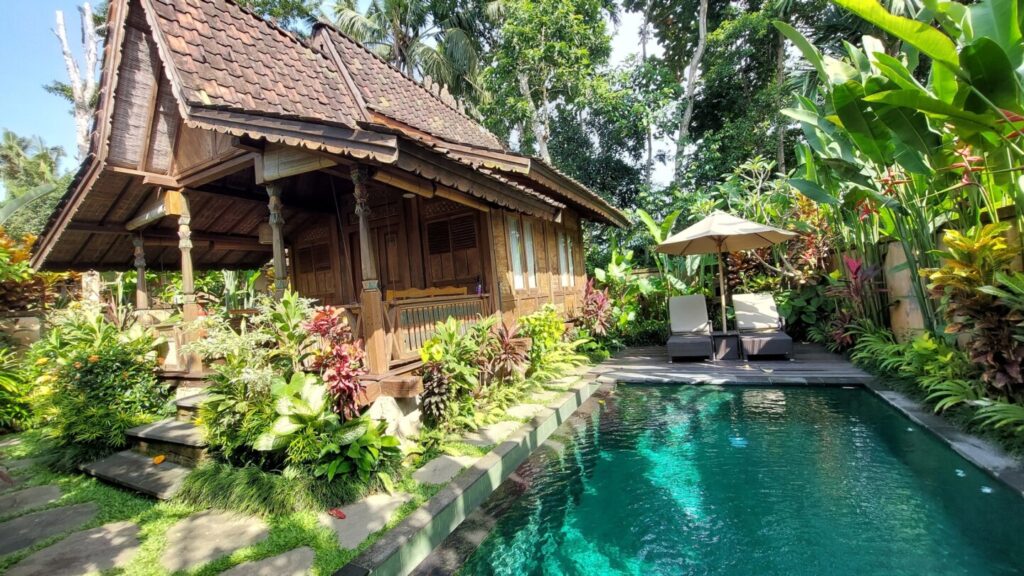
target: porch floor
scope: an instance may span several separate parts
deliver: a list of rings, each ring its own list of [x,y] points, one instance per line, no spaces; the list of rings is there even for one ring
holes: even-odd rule
[[[863,385],[872,381],[872,376],[854,366],[841,355],[830,353],[818,344],[795,343],[792,359],[768,359],[705,361],[670,361],[665,346],[628,348],[616,354],[595,369],[604,375],[620,382],[649,383],[742,384],[807,385]]]

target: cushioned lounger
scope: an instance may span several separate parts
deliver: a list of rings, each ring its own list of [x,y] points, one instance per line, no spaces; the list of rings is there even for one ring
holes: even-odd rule
[[[732,296],[737,328],[745,357],[767,355],[788,356],[792,353],[793,345],[791,337],[782,331],[782,323],[772,294],[740,294]]]
[[[670,358],[684,357],[691,358],[708,358],[712,356],[712,342],[706,304],[704,297],[699,295],[671,297],[669,302],[671,335],[667,343],[668,354]]]

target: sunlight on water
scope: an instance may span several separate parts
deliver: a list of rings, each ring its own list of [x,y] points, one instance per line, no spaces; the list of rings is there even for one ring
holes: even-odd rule
[[[491,533],[461,570],[462,575],[764,574],[1009,575],[1024,570],[1024,549],[1017,540],[1024,531],[1024,500],[967,463],[926,432],[908,433],[907,421],[869,393],[861,390],[622,386],[593,412],[565,423],[553,436],[566,450],[540,450],[484,504],[499,519]]]

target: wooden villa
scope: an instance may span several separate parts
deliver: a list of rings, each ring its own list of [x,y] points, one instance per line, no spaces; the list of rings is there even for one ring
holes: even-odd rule
[[[415,82],[328,25],[317,24],[306,42],[227,0],[111,0],[101,90],[89,154],[38,243],[32,265],[53,270],[181,269],[184,298],[183,317],[187,322],[199,315],[192,279],[194,269],[256,269],[272,261],[277,293],[291,285],[302,295],[347,308],[366,347],[371,378],[397,377],[410,370],[435,321],[453,316],[467,320],[499,310],[508,321],[549,301],[571,313],[584,286],[581,219],[626,227],[625,216],[593,192],[538,159],[510,153],[496,137],[464,113],[454,99],[429,81]],[[149,308],[144,279],[136,296],[139,310]]]

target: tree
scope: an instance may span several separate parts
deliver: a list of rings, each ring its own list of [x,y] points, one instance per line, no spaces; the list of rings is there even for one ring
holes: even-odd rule
[[[475,101],[481,97],[478,76],[478,62],[482,39],[489,24],[484,4],[454,0],[371,0],[364,13],[358,12],[355,0],[337,0],[334,6],[335,23],[341,31],[363,44],[410,77],[421,79],[428,76],[448,89],[454,96],[470,98]]]
[[[313,0],[237,0],[238,4],[253,11],[263,17],[275,20],[289,28],[294,28],[298,23],[315,19],[318,9],[318,3]]]
[[[572,107],[595,88],[601,66],[607,63],[610,52],[610,37],[606,29],[606,17],[612,14],[609,6],[598,0],[509,0],[503,6],[504,14],[490,66],[484,73],[485,85],[494,101],[484,110],[490,126],[503,137],[517,136],[520,149],[537,153],[544,160],[550,162],[549,142],[552,135],[552,121],[556,105]]]
[[[14,237],[20,237],[26,234],[38,235],[60,197],[60,192],[66,189],[72,176],[58,174],[59,162],[65,153],[62,148],[49,146],[39,137],[22,137],[6,129],[0,136],[0,183],[5,194],[0,202],[0,224]]]
[[[105,10],[101,9],[99,15],[93,12],[91,5],[87,2],[79,6],[84,59],[81,66],[75,58],[68,42],[63,11],[56,11],[56,24],[53,30],[59,42],[68,76],[68,82],[56,81],[45,87],[47,91],[67,99],[72,105],[72,112],[75,120],[77,151],[77,157],[82,160],[88,153],[93,113],[98,97],[98,87],[97,80],[101,35]]]

